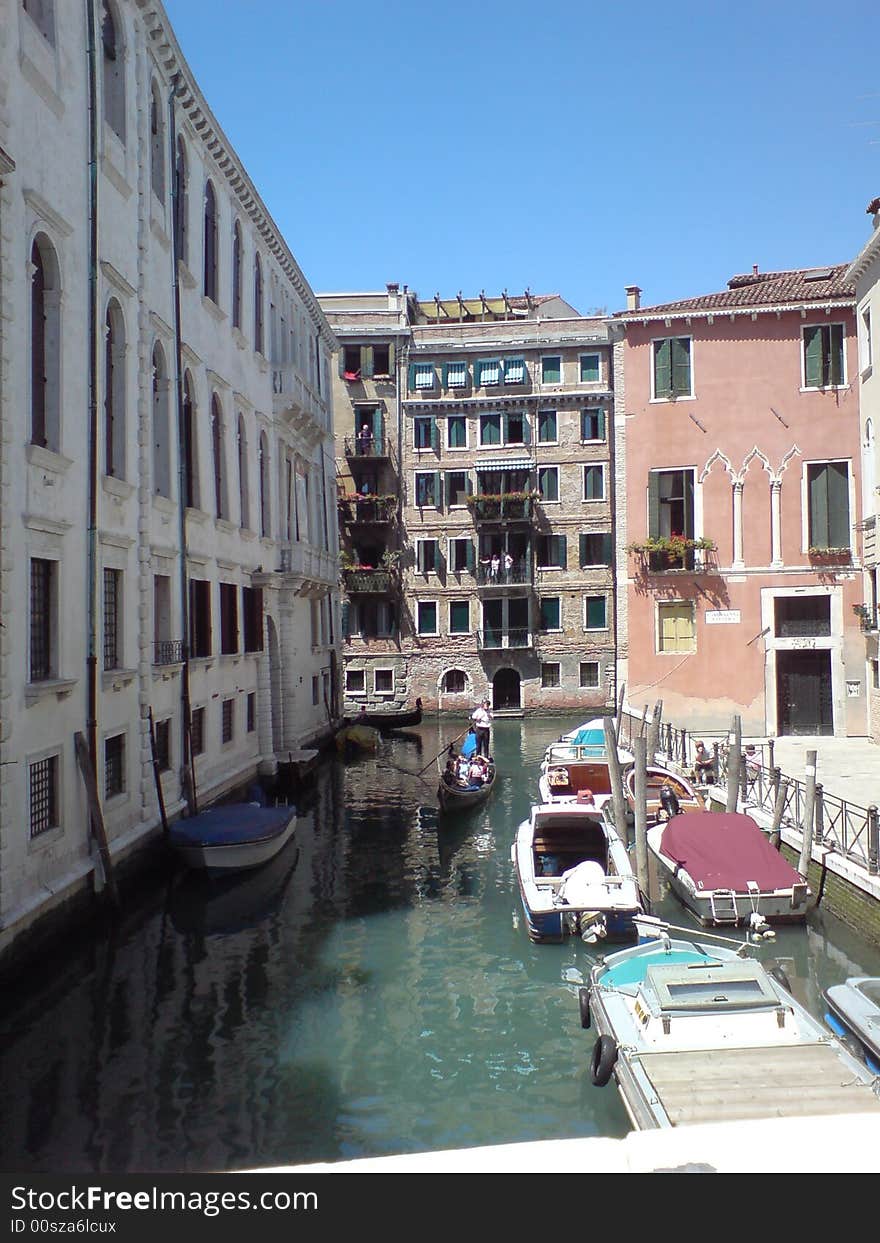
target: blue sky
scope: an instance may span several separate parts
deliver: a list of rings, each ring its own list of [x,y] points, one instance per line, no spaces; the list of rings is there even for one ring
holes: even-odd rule
[[[645,305],[720,289],[737,272],[825,265],[852,259],[870,235],[866,204],[880,193],[880,74],[877,61],[878,9],[866,0],[677,0],[676,4],[582,0],[471,0],[358,0],[165,0],[166,10],[201,89],[315,291],[383,288],[387,281],[406,283],[423,297],[486,294],[559,292],[580,311],[621,309],[626,284],[639,284]]]

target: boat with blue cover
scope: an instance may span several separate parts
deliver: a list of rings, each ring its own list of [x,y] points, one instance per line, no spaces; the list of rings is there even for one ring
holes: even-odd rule
[[[850,977],[844,983],[828,987],[823,994],[826,1006],[825,1021],[855,1055],[864,1061],[873,1073],[880,1076],[880,977]]]
[[[636,939],[635,917],[642,912],[639,889],[625,844],[609,819],[602,815],[600,804],[574,801],[535,805],[519,827],[511,851],[528,933],[533,942],[560,942],[570,935],[579,935],[586,941]]]
[[[182,860],[191,868],[223,873],[257,867],[269,861],[285,846],[295,831],[297,812],[294,806],[265,807],[258,804],[237,802],[214,806],[191,817],[176,820],[169,826],[169,843]]]
[[[678,939],[658,920],[640,919],[640,926],[653,925],[654,938],[605,957],[592,968],[589,986],[578,991],[582,1027],[594,1026],[597,1036],[589,1062],[592,1084],[603,1087],[614,1078],[635,1129],[644,1129],[750,1119],[880,1111],[880,1104],[872,1072],[794,998],[784,974],[748,957],[749,943]]]

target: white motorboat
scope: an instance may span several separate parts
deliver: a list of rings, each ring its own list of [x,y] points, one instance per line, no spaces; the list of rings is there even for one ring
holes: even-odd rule
[[[593,802],[599,807],[610,799],[612,789],[603,718],[597,718],[564,735],[548,747],[542,761],[539,779],[539,796],[542,803],[566,802]],[[618,761],[622,770],[633,763],[634,756],[623,748],[618,748]]]
[[[641,911],[640,894],[625,845],[598,807],[572,802],[535,805],[520,825],[511,851],[530,940],[537,942],[560,942],[570,935],[580,935],[587,941],[633,939],[636,934],[634,919]]]
[[[212,807],[192,817],[177,820],[169,827],[169,843],[188,867],[222,873],[258,867],[272,859],[287,843],[295,831],[298,811],[292,806],[264,807],[254,803],[230,803]]]
[[[873,1073],[880,1076],[880,977],[850,977],[844,983],[828,987],[823,994],[826,1005],[825,1020],[831,1028],[860,1060],[864,1060]]]

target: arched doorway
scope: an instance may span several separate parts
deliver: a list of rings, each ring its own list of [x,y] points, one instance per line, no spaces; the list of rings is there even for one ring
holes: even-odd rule
[[[521,681],[519,673],[515,669],[503,668],[497,671],[493,679],[493,701],[492,706],[495,711],[504,710],[513,710],[521,708]]]

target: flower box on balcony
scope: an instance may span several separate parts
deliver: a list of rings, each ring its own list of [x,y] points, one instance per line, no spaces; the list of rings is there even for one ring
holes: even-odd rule
[[[381,568],[365,567],[358,567],[345,570],[343,574],[345,588],[349,594],[382,594],[391,590],[391,574],[389,570]]]
[[[706,568],[708,561],[708,555],[717,551],[715,542],[705,537],[692,538],[674,534],[670,536],[651,537],[641,542],[633,543],[627,546],[627,551],[639,557],[646,563],[649,570],[655,572],[661,572],[665,570],[684,570],[693,571]],[[698,561],[696,555],[698,551],[701,555]]]
[[[808,550],[809,561],[819,564],[850,564],[852,560],[852,549],[847,547],[825,547],[811,546]]]

